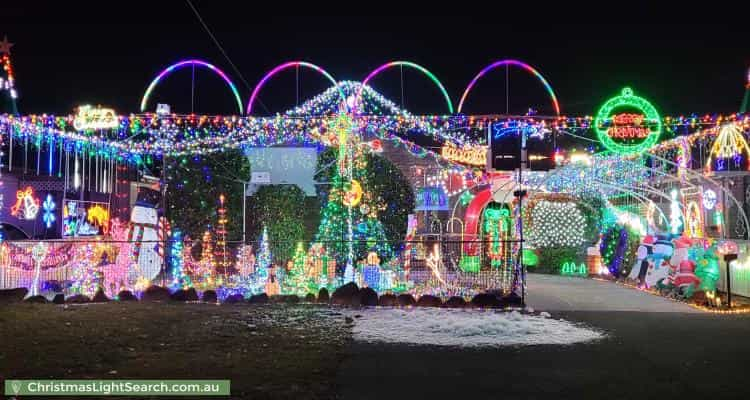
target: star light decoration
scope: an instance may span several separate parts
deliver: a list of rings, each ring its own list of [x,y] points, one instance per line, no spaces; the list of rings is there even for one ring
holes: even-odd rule
[[[10,55],[11,54],[10,50],[11,48],[14,44],[8,41],[7,35],[6,34],[1,42],[0,40],[0,54],[6,54]]]
[[[0,76],[0,90],[4,90],[8,92],[13,103],[13,113],[17,112],[15,104],[15,100],[18,96],[14,86],[14,80],[15,82],[10,56],[10,48],[14,45],[8,41],[7,36],[4,36],[3,40],[0,44],[0,66],[4,71],[5,80]]]

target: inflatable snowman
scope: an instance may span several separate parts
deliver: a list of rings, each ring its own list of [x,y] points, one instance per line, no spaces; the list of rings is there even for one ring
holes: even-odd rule
[[[647,257],[650,262],[645,277],[645,283],[647,287],[653,287],[661,280],[665,278],[669,275],[671,268],[670,260],[674,253],[674,244],[669,240],[664,238],[660,238],[654,243],[653,250],[653,254]]]
[[[636,260],[628,276],[628,278],[634,281],[638,281],[639,284],[642,284],[648,271],[649,263],[648,257],[653,254],[654,237],[650,235],[646,235],[636,251]]]
[[[158,239],[157,228],[158,221],[157,210],[153,205],[140,201],[135,204],[131,214],[130,227],[128,238],[132,245],[132,253],[133,259],[137,261],[131,267],[128,278],[133,282],[141,278],[151,281],[157,276],[161,269],[162,261],[157,250]]]

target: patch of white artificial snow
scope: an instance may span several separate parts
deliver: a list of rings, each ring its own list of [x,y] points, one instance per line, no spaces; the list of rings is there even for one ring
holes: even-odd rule
[[[415,308],[411,309],[376,309],[360,310],[350,315],[362,315],[354,320],[353,332],[355,340],[370,342],[383,342],[426,345],[474,347],[487,346],[527,345],[546,344],[570,344],[591,341],[603,338],[604,333],[563,320],[549,318],[549,314],[541,316],[527,315],[516,312],[469,310],[458,310],[431,308]]]

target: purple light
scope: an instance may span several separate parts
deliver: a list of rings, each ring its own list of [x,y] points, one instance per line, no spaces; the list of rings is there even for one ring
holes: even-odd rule
[[[191,60],[184,60],[169,66],[160,73],[152,81],[146,90],[143,96],[140,107],[141,112],[145,111],[148,99],[155,87],[161,80],[174,71],[189,65],[194,67],[198,66],[207,68],[217,74],[225,81],[232,91],[238,106],[240,114],[244,113],[241,98],[237,89],[233,82],[231,80],[223,71],[211,64],[201,60],[193,59]]]
[[[291,61],[277,66],[267,73],[256,86],[253,91],[246,107],[247,113],[249,116],[252,111],[252,107],[261,89],[269,79],[281,71],[293,67],[306,67],[318,72],[328,79],[334,86],[338,88],[342,101],[346,101],[346,96],[338,85],[337,81],[326,71],[322,68],[314,64],[302,61]]]
[[[464,102],[471,90],[479,79],[491,70],[501,66],[509,66],[511,65],[520,67],[531,73],[541,81],[550,96],[557,115],[560,115],[560,107],[556,96],[552,88],[545,78],[535,69],[531,66],[521,61],[508,59],[492,63],[480,71],[470,83],[465,90],[461,98],[456,112],[461,113]]]

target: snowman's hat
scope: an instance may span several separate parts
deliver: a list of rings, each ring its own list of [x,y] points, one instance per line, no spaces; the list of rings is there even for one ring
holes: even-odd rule
[[[654,236],[650,235],[646,235],[643,239],[642,241],[642,245],[649,246],[653,246],[655,242],[655,240]]]

